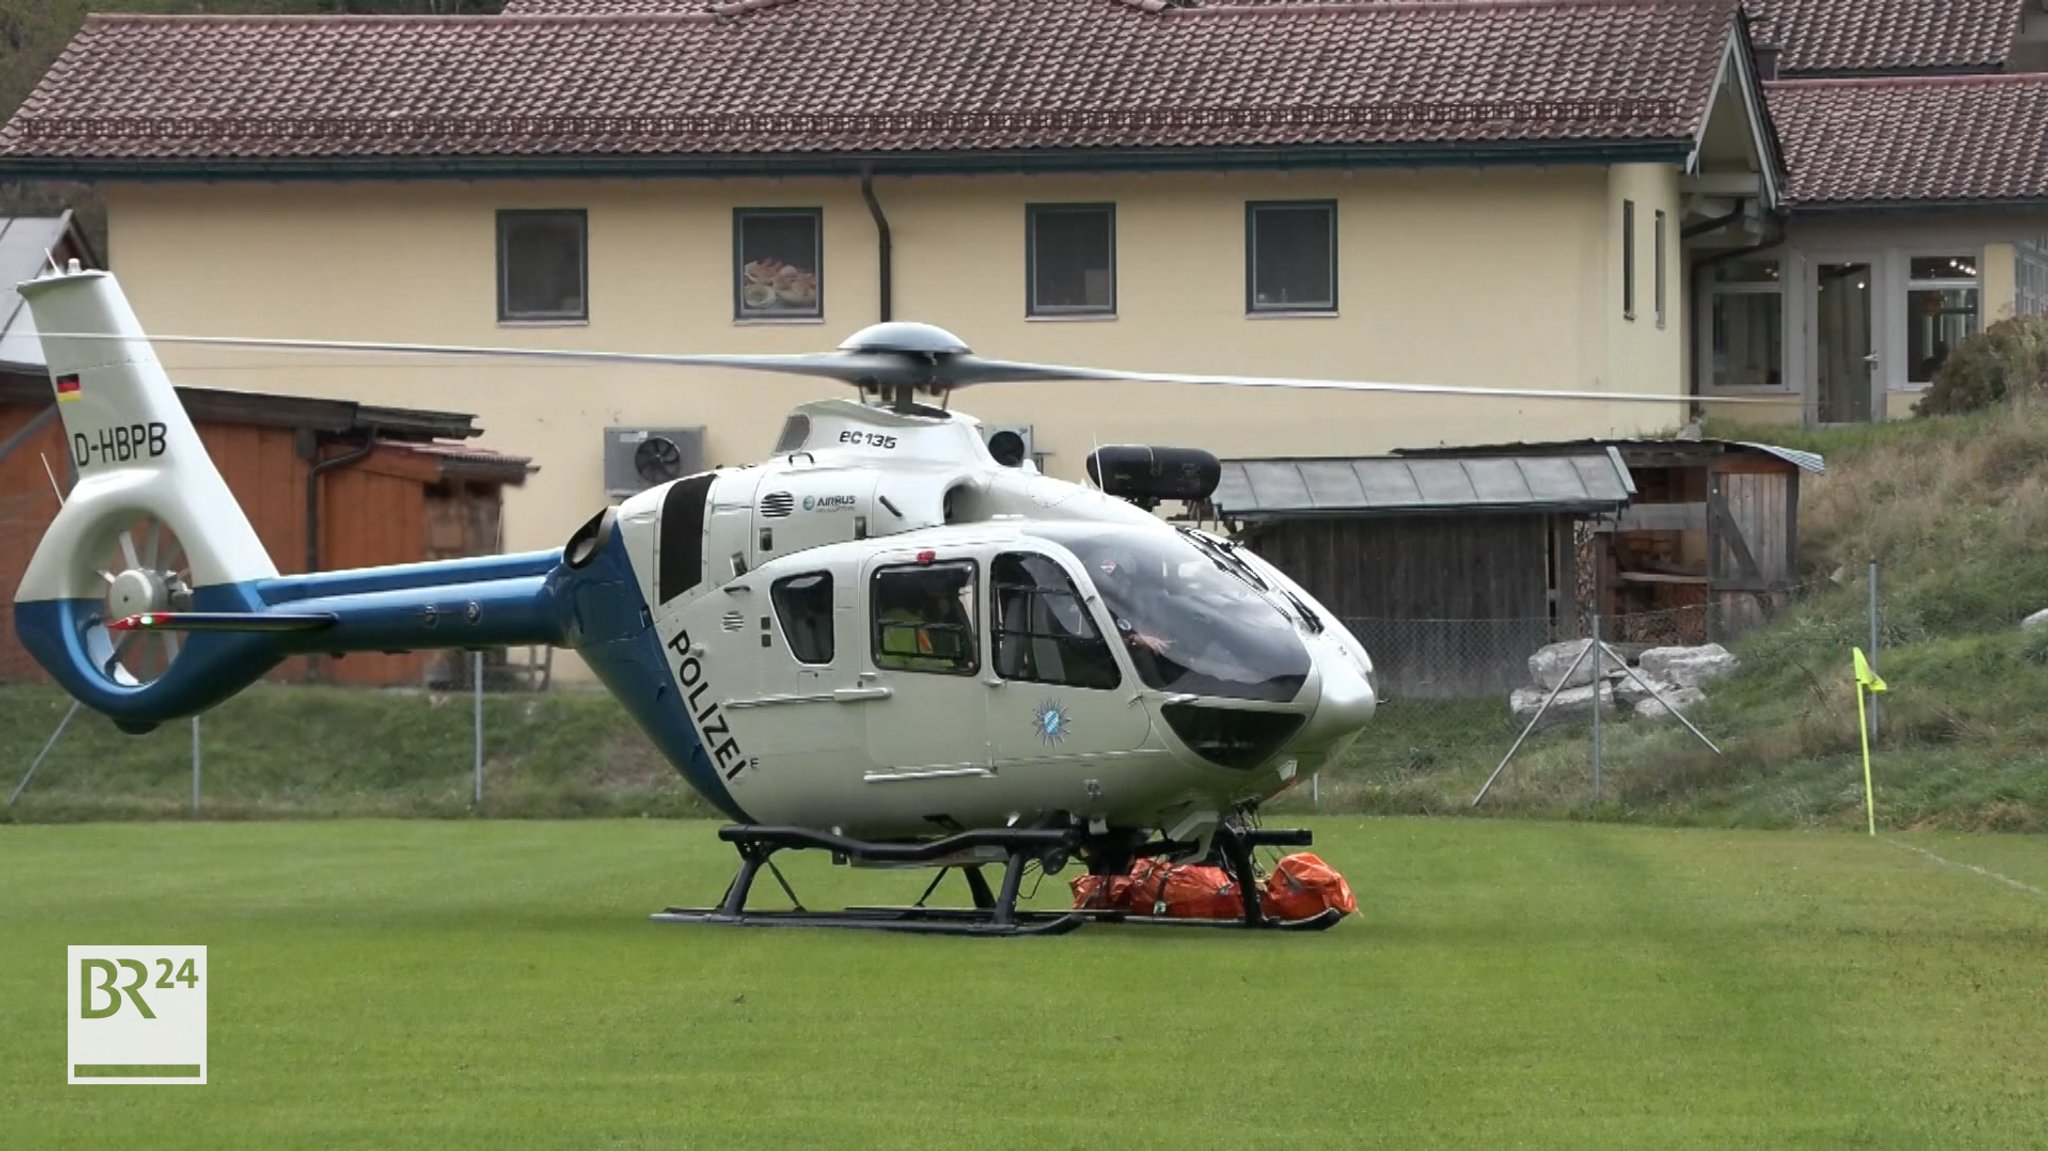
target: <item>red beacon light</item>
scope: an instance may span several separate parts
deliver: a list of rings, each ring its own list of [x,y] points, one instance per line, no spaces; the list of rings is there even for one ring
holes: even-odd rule
[[[925,550],[916,554],[916,562],[921,565],[928,565],[935,561],[935,552],[930,550]]]

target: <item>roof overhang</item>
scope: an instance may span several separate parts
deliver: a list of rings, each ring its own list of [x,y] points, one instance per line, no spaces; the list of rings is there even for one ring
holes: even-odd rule
[[[91,159],[0,157],[0,179],[89,181],[472,180],[580,177],[857,177],[864,173],[896,176],[1161,171],[1204,171],[1520,165],[1596,165],[1655,162],[1686,163],[1696,144],[1682,138],[1503,141],[1331,147],[1020,150],[995,152],[942,152],[626,155],[550,155],[209,159]]]
[[[1753,198],[1759,212],[1769,215],[1782,209],[1783,159],[1754,62],[1754,47],[1749,37],[1747,16],[1740,14],[1729,35],[1685,162],[1686,192]],[[1732,92],[1739,98],[1757,165],[1752,188],[1744,189],[1726,174],[1701,172],[1701,158],[1722,92]],[[1709,184],[1724,190],[1709,191]]]
[[[1222,461],[1222,477],[1210,501],[1219,515],[1244,522],[1279,519],[1481,514],[1613,514],[1628,504],[1635,494],[1633,478],[1619,453],[1610,448],[1559,455],[1444,457],[1429,458],[1363,457],[1237,459]]]
[[[1956,200],[1797,201],[1789,205],[1789,213],[1796,216],[1847,214],[1922,216],[1962,213],[2048,213],[2048,196],[2024,199]]]

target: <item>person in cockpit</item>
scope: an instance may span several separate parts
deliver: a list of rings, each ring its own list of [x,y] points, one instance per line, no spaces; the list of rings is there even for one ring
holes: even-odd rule
[[[1136,565],[1129,557],[1110,552],[1098,561],[1094,578],[1098,589],[1119,633],[1129,646],[1162,656],[1173,642],[1141,627],[1143,597],[1136,583]]]

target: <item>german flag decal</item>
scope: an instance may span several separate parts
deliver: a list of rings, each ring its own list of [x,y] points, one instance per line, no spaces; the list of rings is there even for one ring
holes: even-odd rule
[[[75,373],[56,377],[55,384],[58,402],[67,402],[80,398],[81,392],[79,377]]]

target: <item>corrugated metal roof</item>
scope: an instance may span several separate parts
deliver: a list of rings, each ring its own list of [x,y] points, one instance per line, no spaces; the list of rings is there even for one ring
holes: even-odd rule
[[[0,217],[0,367],[32,374],[46,370],[46,363],[31,314],[14,287],[35,277],[51,253],[58,249],[71,225],[70,213],[46,217]]]
[[[1785,460],[1807,472],[1815,474],[1825,474],[1824,458],[1817,453],[1754,442],[1722,441],[1723,442],[1764,452]]]
[[[1637,437],[1538,442],[1521,441],[1499,444],[1403,449],[1396,449],[1394,454],[1404,458],[1438,458],[1462,455],[1548,454],[1614,447],[1680,448],[1693,447],[1752,450],[1780,458],[1809,473],[1825,474],[1824,458],[1819,454],[1765,443],[1716,439],[1696,439]]]
[[[1617,451],[1607,450],[1566,455],[1494,456],[1459,458],[1288,458],[1221,461],[1221,479],[1212,500],[1219,513],[1235,518],[1432,511],[1616,511],[1636,493],[1633,482]]]

